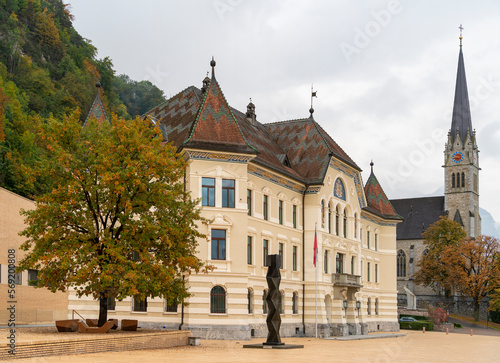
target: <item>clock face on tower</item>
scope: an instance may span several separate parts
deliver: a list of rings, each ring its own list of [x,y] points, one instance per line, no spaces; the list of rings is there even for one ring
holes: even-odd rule
[[[462,162],[463,158],[463,156],[462,152],[458,152],[460,151],[453,153],[452,160],[456,163],[458,163]]]

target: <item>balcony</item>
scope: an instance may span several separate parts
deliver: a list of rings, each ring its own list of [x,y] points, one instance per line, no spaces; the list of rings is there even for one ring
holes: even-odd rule
[[[360,276],[343,273],[333,273],[332,276],[332,281],[334,286],[347,287],[355,287],[359,288],[363,287],[361,284],[361,278]]]

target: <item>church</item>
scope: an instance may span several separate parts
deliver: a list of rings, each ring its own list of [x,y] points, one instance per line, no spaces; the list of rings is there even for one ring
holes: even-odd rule
[[[244,113],[229,105],[215,76],[215,62],[211,59],[212,74],[201,81],[201,87],[188,87],[144,115],[160,128],[165,141],[173,144],[188,161],[184,184],[194,199],[199,199],[203,216],[211,221],[208,225],[198,225],[199,229],[207,238],[199,240],[198,257],[216,268],[210,273],[185,275],[191,297],[172,306],[159,298],[137,301],[133,298],[110,302],[109,318],[137,319],[143,327],[164,327],[168,329],[190,329],[195,336],[211,339],[247,339],[267,336],[266,318],[268,309],[266,302],[268,290],[266,278],[269,255],[278,254],[281,258],[281,336],[339,336],[381,331],[397,331],[396,244],[396,226],[401,220],[390,204],[372,168],[370,177],[363,186],[360,168],[315,120],[312,106],[306,118],[263,124],[257,119],[256,106],[251,101]],[[70,291],[68,310],[74,309],[86,317],[98,317],[98,303],[90,298],[77,298],[74,291]],[[98,119],[106,116],[97,97],[89,115]],[[314,258],[315,239],[318,252]]]
[[[462,48],[462,36],[460,33],[460,44],[456,82],[451,125],[446,142],[444,153],[444,196],[401,199],[396,199],[390,201],[398,214],[405,220],[397,226],[397,264],[398,296],[399,304],[406,306],[407,302],[407,294],[416,296],[417,307],[422,308],[427,304],[434,304],[441,301],[440,292],[428,287],[415,285],[412,276],[416,271],[417,264],[426,252],[423,243],[422,234],[430,225],[438,220],[440,216],[445,215],[462,225],[468,237],[480,236],[481,232],[481,218],[479,214],[479,170],[478,150],[475,131],[472,126],[471,115]]]

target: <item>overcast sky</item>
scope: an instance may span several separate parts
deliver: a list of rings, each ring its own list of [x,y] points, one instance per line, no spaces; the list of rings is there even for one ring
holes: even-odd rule
[[[100,58],[110,56],[118,74],[126,74],[136,81],[147,79],[163,90],[167,98],[192,85],[201,87],[213,55],[216,61],[216,77],[230,105],[244,112],[250,97],[256,106],[257,120],[265,123],[309,116],[311,83],[318,94],[314,101],[314,118],[363,170],[363,181],[367,180],[373,158],[375,173],[390,199],[442,194],[444,174],[442,166],[444,146],[450,126],[459,49],[459,25],[463,25],[463,49],[473,123],[480,151],[480,205],[500,221],[500,201],[496,187],[500,174],[500,36],[500,1],[403,1],[193,0],[68,0],[75,18],[74,25],[78,32],[98,48]]]

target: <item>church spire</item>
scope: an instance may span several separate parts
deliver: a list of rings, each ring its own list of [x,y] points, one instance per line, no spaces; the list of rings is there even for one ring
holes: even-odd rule
[[[460,46],[456,84],[452,120],[450,132],[454,143],[457,134],[463,143],[465,140],[468,133],[471,138],[473,130],[472,126],[470,108],[467,86],[462,48],[462,32],[463,28],[460,24]]]

